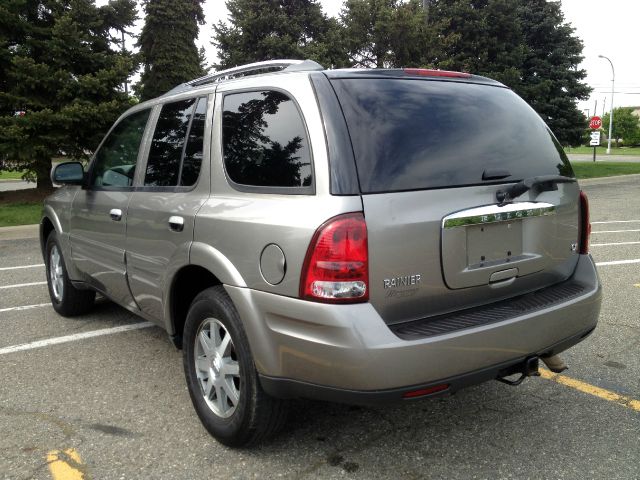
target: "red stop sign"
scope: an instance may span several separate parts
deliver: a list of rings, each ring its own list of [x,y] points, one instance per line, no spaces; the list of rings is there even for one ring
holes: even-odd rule
[[[590,120],[589,127],[592,129],[598,129],[602,127],[602,121],[601,117],[597,116],[593,116]]]

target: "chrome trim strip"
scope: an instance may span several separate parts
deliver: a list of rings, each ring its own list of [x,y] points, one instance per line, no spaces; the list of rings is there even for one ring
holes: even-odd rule
[[[470,226],[474,225],[495,223],[521,219],[525,218],[552,215],[556,213],[556,207],[552,204],[541,202],[521,202],[519,203],[512,203],[501,207],[496,204],[464,210],[449,215],[443,218],[442,227],[445,229]]]

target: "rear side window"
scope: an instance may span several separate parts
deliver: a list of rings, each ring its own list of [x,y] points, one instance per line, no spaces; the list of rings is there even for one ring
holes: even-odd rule
[[[190,130],[186,144],[182,167],[180,185],[187,186],[191,186],[195,184],[198,178],[203,158],[203,150],[206,112],[207,108],[207,102],[206,98],[200,98],[194,112]]]
[[[144,182],[144,186],[167,187],[180,185],[189,186],[194,185],[198,177],[203,155],[204,125],[206,110],[206,98],[200,98],[168,103],[163,105],[157,122],[151,143]]]
[[[534,175],[557,174],[573,176],[571,167],[561,147],[542,120],[522,99],[506,88],[466,83],[436,81],[389,79],[337,79],[332,82],[343,109],[353,145],[360,184],[363,193],[388,192],[483,184],[482,175],[486,169],[506,170],[512,175],[504,181],[517,181]]]
[[[294,101],[284,93],[277,91],[258,91],[229,94],[224,97],[222,130],[224,167],[229,178],[234,184],[255,187],[312,187],[312,170],[310,149],[304,123]]]
[[[130,187],[133,183],[140,144],[142,139],[150,111],[146,109],[131,114],[120,121],[109,134],[95,156],[92,171],[91,185],[98,187]]]

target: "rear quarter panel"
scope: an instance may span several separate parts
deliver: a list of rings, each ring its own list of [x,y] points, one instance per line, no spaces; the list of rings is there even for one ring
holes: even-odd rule
[[[328,219],[339,214],[363,210],[360,196],[330,196],[329,168],[326,143],[322,121],[308,74],[294,74],[272,75],[226,82],[218,86],[214,112],[211,173],[212,193],[199,212],[196,220],[194,242],[212,245],[238,272],[228,276],[233,283],[239,283],[238,274],[246,287],[294,297],[298,295],[301,270],[308,245],[316,229]],[[228,184],[222,160],[221,135],[223,95],[239,90],[262,90],[271,88],[284,91],[296,100],[305,121],[314,167],[315,194],[275,194],[237,191]],[[271,244],[277,244],[284,253],[286,261],[284,278],[276,285],[270,284],[263,278],[260,267],[260,256],[265,247]]]

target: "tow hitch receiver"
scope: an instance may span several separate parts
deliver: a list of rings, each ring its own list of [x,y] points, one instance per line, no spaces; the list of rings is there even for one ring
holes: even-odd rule
[[[529,357],[523,362],[512,366],[500,372],[499,376],[495,379],[508,385],[515,386],[520,385],[527,377],[534,376],[541,376],[538,370],[539,362],[538,357]],[[520,377],[514,380],[508,379],[506,377],[520,373]]]

